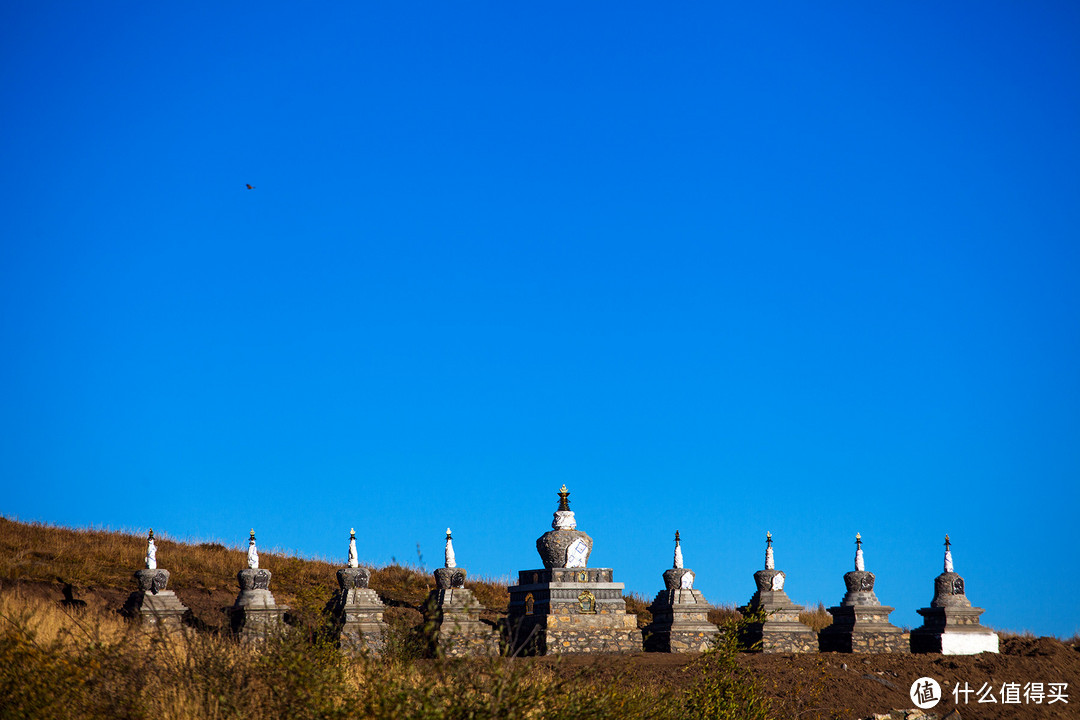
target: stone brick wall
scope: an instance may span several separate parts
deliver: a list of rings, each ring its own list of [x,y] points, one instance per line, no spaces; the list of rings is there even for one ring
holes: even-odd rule
[[[804,625],[805,630],[772,629],[765,625],[751,625],[742,638],[747,647],[755,647],[760,643],[756,650],[765,653],[809,653],[818,652],[819,642],[817,633]]]
[[[439,643],[439,653],[444,657],[456,658],[461,657],[494,657],[500,655],[500,644],[497,635],[492,632],[486,635],[455,636],[444,638]]]
[[[667,589],[658,593],[649,609],[652,615],[652,621],[643,631],[645,650],[655,652],[701,652],[709,648],[719,629],[708,620],[709,605],[700,591],[691,589]]]
[[[711,631],[698,631],[661,630],[651,631],[647,627],[643,632],[643,642],[645,651],[656,652],[683,653],[688,652],[704,652],[713,646],[714,638],[718,636],[716,630]]]
[[[243,641],[259,641],[264,640],[273,633],[281,632],[284,628],[284,615],[288,608],[284,606],[256,607],[234,606],[230,611],[230,619],[233,632]]]
[[[636,616],[624,612],[620,614],[613,613],[590,615],[561,614],[547,617],[542,629],[545,636],[547,654],[608,652],[636,652],[642,650],[642,635],[636,624]]]
[[[637,629],[636,615],[626,613],[625,601],[622,595],[623,584],[612,582],[613,574],[610,568],[546,568],[519,572],[519,585],[511,587],[505,640],[513,651],[525,654],[545,654],[641,651],[642,647],[642,632]]]
[[[910,639],[908,633],[895,629],[891,631],[871,631],[837,632],[829,633],[827,628],[819,635],[819,649],[823,652],[880,653],[908,653],[910,649]]]
[[[430,647],[434,655],[444,657],[493,656],[501,653],[500,634],[496,627],[479,619],[483,607],[471,591],[464,588],[449,588],[431,590],[424,606],[424,618],[432,628]]]

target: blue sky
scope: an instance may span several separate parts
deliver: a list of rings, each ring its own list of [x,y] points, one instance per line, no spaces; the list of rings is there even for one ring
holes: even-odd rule
[[[453,527],[458,559],[473,575],[504,576],[539,565],[533,540],[547,530],[564,482],[581,527],[596,540],[590,565],[612,567],[628,589],[650,595],[661,588],[676,528],[707,599],[745,603],[771,529],[789,593],[797,602],[839,602],[858,530],[893,622],[914,627],[931,596],[947,531],[971,598],[992,626],[1068,636],[1079,630],[1080,563],[1075,536],[1080,464],[1080,9],[1073,3],[770,3],[763,5],[612,3],[357,3],[320,7],[268,2],[253,5],[7,2],[0,11],[0,511],[8,517],[242,543],[253,525],[263,545],[343,561],[351,526],[366,562],[440,562],[443,529]]]

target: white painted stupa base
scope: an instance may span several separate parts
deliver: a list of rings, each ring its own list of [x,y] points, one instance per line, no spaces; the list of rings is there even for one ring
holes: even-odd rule
[[[999,653],[999,636],[994,632],[980,633],[946,632],[941,635],[942,654],[951,655],[971,655],[986,652]]]

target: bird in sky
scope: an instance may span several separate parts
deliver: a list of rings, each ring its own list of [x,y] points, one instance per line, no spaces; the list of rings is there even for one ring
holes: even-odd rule
[[[249,184],[246,184],[246,189],[250,190],[255,189],[253,185]]]

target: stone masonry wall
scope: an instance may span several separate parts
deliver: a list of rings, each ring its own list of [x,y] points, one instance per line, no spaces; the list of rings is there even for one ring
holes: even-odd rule
[[[500,648],[499,637],[495,629],[485,625],[467,630],[463,632],[444,624],[439,630],[437,638],[437,653],[442,656],[454,658],[461,657],[492,657],[500,654]]]
[[[909,634],[901,631],[884,632],[866,631],[857,631],[849,633],[821,633],[819,641],[820,651],[825,652],[881,653],[908,653],[910,649]]]
[[[644,648],[649,651],[678,653],[683,652],[704,652],[713,646],[714,640],[717,636],[717,632],[699,631],[662,630],[651,632],[645,631]]]
[[[547,654],[577,653],[637,652],[642,650],[642,632],[636,628],[636,616],[623,614],[620,622],[616,617],[600,615],[587,616],[579,615],[561,615],[549,616],[543,629]]]
[[[747,631],[743,639],[747,646],[752,647],[757,643],[761,643],[759,650],[764,653],[813,653],[819,651],[819,642],[817,633],[808,628],[804,631],[797,631],[773,629],[759,625],[752,625]]]

